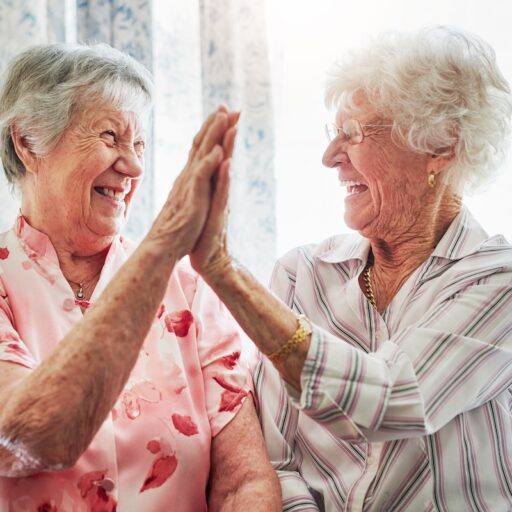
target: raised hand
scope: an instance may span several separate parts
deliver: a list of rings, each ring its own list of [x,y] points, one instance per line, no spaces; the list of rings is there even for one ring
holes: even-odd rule
[[[227,247],[226,235],[230,178],[229,171],[236,133],[236,125],[240,113],[230,112],[228,116],[228,126],[223,140],[224,158],[214,178],[212,199],[207,219],[201,234],[190,256],[193,267],[208,281],[221,271],[224,265],[228,265],[231,261]]]
[[[210,207],[214,177],[225,157],[232,149],[232,142],[230,149],[228,132],[232,129],[233,116],[228,113],[225,107],[221,107],[208,117],[195,137],[185,167],[175,181],[172,189],[166,201],[154,223],[148,235],[149,239],[162,243],[164,247],[171,247],[177,259],[187,254],[193,249],[203,229]]]

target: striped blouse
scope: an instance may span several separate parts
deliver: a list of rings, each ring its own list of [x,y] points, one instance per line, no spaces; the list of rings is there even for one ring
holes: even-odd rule
[[[342,235],[288,252],[275,266],[271,286],[275,293],[296,311],[307,315],[314,325],[310,349],[301,375],[301,396],[283,384],[273,366],[264,358],[255,369],[255,381],[260,403],[260,414],[271,462],[281,478],[284,511],[495,511],[512,511],[512,248],[502,236],[489,237],[467,210],[463,208],[428,259],[408,279],[382,315],[372,308],[359,287],[358,277],[365,267],[370,247],[368,241],[354,235]]]

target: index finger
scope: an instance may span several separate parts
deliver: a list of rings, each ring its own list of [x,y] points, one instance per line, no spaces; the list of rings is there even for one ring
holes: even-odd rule
[[[213,121],[209,124],[197,150],[196,155],[201,158],[210,152],[215,145],[221,145],[228,126],[228,116],[223,112],[216,112]]]
[[[205,133],[209,126],[213,122],[216,112],[212,112],[203,123],[200,129],[196,134],[193,139],[191,147],[189,153],[189,161],[191,160],[197,151],[203,138]]]

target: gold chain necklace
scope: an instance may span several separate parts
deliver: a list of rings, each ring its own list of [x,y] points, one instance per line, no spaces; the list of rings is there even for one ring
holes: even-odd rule
[[[372,286],[371,281],[371,266],[368,266],[364,272],[363,274],[363,278],[365,286],[366,295],[369,301],[374,308],[377,309],[377,306]]]
[[[80,300],[84,300],[85,296],[84,287],[89,285],[100,275],[101,271],[94,276],[88,280],[81,283],[76,282],[68,280],[69,283],[74,285],[78,287],[78,289],[75,293],[75,295],[76,299]]]

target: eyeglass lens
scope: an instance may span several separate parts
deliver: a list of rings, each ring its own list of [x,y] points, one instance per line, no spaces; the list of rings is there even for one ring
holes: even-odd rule
[[[363,141],[364,137],[363,131],[361,126],[358,120],[352,119],[348,119],[343,122],[342,127],[338,127],[335,123],[330,123],[326,125],[326,130],[327,136],[330,141],[339,136],[343,136],[343,140],[345,140],[350,144],[359,144]]]

